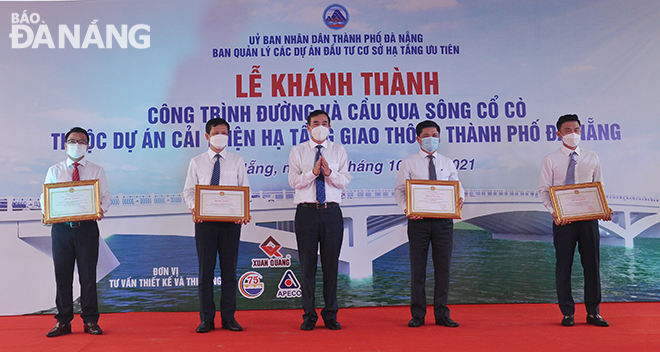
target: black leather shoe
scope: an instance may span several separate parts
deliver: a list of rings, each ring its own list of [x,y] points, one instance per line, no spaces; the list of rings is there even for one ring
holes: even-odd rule
[[[602,318],[599,314],[595,314],[597,315],[587,315],[587,319],[586,320],[588,324],[592,324],[596,326],[604,327],[608,327],[609,323]]]
[[[235,320],[237,319],[231,319],[233,320],[223,321],[222,323],[222,327],[223,329],[227,329],[231,331],[243,331],[243,327]]]
[[[196,330],[197,333],[205,333],[210,332],[210,331],[215,329],[215,326],[213,321],[208,322],[204,321],[200,323]]]
[[[59,322],[57,322],[55,326],[45,335],[48,337],[55,337],[71,333],[71,324],[69,323],[64,324]]]
[[[339,324],[337,321],[338,320],[328,320],[330,321],[325,321],[325,325],[328,329],[333,330],[340,330],[341,328],[340,322]]]
[[[301,330],[308,331],[310,331],[314,329],[315,325],[316,322],[311,320],[312,319],[306,319],[301,325]]]
[[[409,321],[408,326],[409,327],[419,327],[425,324],[424,319],[420,318],[413,318]]]
[[[448,327],[458,327],[459,325],[458,323],[454,321],[449,317],[444,317],[436,321],[436,325],[440,325]]]
[[[574,318],[573,314],[569,316],[564,316],[561,322],[561,325],[571,327],[575,325]]]
[[[99,335],[103,334],[103,332],[99,325],[96,323],[90,322],[84,324],[84,332],[93,335]]]

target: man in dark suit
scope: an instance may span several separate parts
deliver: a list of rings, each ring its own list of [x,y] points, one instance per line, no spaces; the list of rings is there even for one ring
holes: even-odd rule
[[[242,326],[235,320],[237,283],[236,274],[241,226],[248,221],[226,222],[195,221],[195,238],[199,264],[199,276],[198,289],[200,304],[200,324],[195,331],[199,333],[205,333],[215,329],[214,275],[216,263],[218,256],[221,270],[221,293],[220,308],[222,323],[222,328],[232,331],[243,331]],[[218,118],[207,121],[205,138],[210,142],[208,150],[190,161],[183,193],[185,201],[192,213],[194,213],[195,201],[195,185],[249,186],[244,159],[238,155],[227,151],[226,147],[228,142],[229,124],[223,119]]]

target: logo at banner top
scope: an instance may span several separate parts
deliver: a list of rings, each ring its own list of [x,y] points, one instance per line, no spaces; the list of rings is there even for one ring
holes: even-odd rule
[[[326,8],[323,15],[323,19],[327,27],[337,30],[342,29],[346,26],[349,20],[349,16],[348,12],[344,6],[337,4],[332,4]]]
[[[240,277],[239,282],[239,290],[241,294],[245,297],[249,299],[254,299],[260,296],[264,291],[264,283],[260,281],[263,278],[262,275],[254,271],[250,271],[245,273]]]
[[[270,257],[282,257],[282,255],[279,251],[281,247],[281,245],[271,236],[269,236],[260,246],[261,250]]]

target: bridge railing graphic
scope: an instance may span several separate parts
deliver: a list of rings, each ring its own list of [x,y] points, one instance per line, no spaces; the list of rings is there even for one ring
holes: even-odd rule
[[[406,228],[407,220],[394,200],[394,189],[348,189],[343,192],[342,209],[345,220],[345,237],[341,258],[344,272],[355,278],[371,276],[373,260],[407,242]],[[547,237],[551,232],[549,214],[542,204],[537,191],[500,189],[466,189],[462,220],[479,226],[497,235],[517,234],[515,239],[533,239],[539,230]],[[112,195],[110,211],[101,224],[104,236],[115,234],[154,234],[191,236],[194,232],[189,212],[180,193],[152,194]],[[294,190],[253,190],[250,195],[253,219],[242,232],[242,241],[260,243],[270,236],[275,236],[284,248],[295,250],[296,246],[293,231],[295,208],[293,204]],[[634,238],[644,232],[654,231],[660,233],[660,199],[656,197],[619,195],[607,195],[608,204],[615,210],[612,222],[600,222],[601,229],[617,238],[622,238],[626,246],[632,247]],[[41,218],[39,197],[8,197],[0,197],[0,222],[16,222],[19,236],[47,236],[48,232],[38,224]]]

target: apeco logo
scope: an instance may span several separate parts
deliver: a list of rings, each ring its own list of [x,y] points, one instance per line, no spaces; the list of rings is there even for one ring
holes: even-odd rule
[[[263,278],[262,275],[254,271],[250,271],[245,273],[240,277],[239,282],[239,290],[241,294],[245,297],[249,299],[254,299],[260,296],[264,291],[264,283],[260,281]]]
[[[347,25],[349,19],[349,15],[347,10],[341,5],[337,4],[332,4],[326,8],[323,15],[323,19],[327,27],[337,30],[342,29]]]
[[[283,276],[278,286],[277,298],[297,298],[302,296],[302,293],[299,282],[294,274],[292,270],[288,269]]]
[[[97,25],[98,19],[94,19],[86,28],[77,23],[70,27],[64,24],[54,25],[52,29],[43,21],[38,13],[32,13],[28,14],[26,9],[22,14],[16,13],[11,14],[12,29],[10,34],[12,49],[31,48],[35,49],[43,45],[50,49],[70,47],[76,49],[86,49],[91,46],[95,46],[100,49],[112,49],[114,44],[121,48],[125,49],[129,46],[138,49],[150,48],[150,34],[150,26],[145,24],[137,24],[130,27],[126,24],[119,25],[119,30],[114,24],[106,24],[105,27]],[[54,41],[57,40],[57,47]]]

